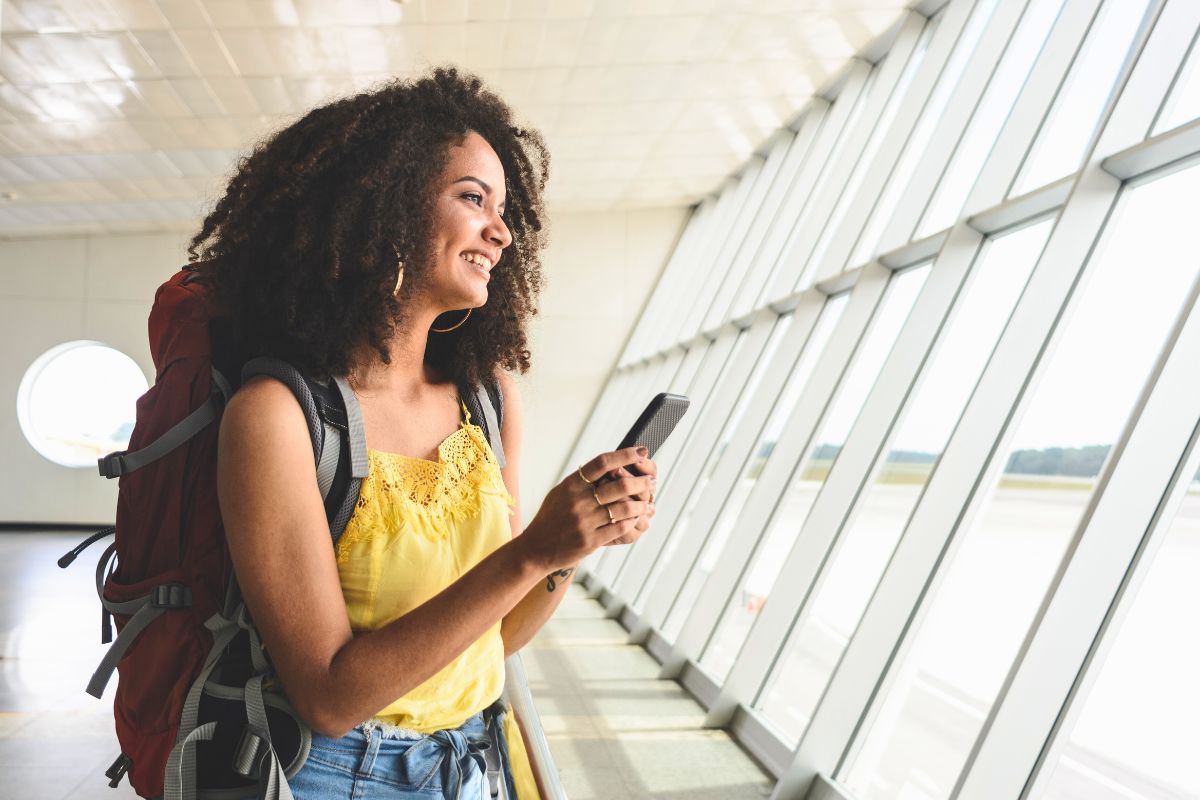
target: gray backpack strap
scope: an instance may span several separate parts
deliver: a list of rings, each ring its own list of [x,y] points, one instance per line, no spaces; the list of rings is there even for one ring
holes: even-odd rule
[[[341,397],[346,416],[349,459],[349,479],[344,494],[339,505],[329,521],[331,533],[335,543],[338,541],[352,515],[358,499],[362,480],[367,477],[369,466],[364,426],[360,407],[355,394],[345,378],[338,377],[333,380],[334,385]],[[341,451],[341,431],[334,430],[338,438],[337,451]]]
[[[219,417],[231,393],[231,389],[227,381],[219,371],[212,368],[213,391],[205,402],[145,447],[135,452],[117,451],[98,459],[98,469],[101,476],[109,479],[116,478],[134,471],[165,456],[189,440]]]
[[[501,469],[506,463],[501,434],[503,414],[503,398],[498,383],[491,386],[479,385],[466,392],[462,392],[465,403],[472,417],[483,430]]]

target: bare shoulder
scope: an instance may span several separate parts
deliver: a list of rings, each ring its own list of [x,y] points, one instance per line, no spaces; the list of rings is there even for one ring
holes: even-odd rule
[[[236,392],[229,401],[222,415],[222,444],[235,440],[250,443],[271,443],[277,446],[296,438],[308,439],[308,428],[301,409],[290,389],[281,382],[271,378],[261,376],[252,379]]]

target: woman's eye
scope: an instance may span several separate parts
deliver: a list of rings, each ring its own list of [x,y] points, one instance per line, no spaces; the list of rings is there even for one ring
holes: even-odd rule
[[[464,198],[473,203],[481,206],[483,201],[482,195],[478,193],[467,193],[463,195]]]

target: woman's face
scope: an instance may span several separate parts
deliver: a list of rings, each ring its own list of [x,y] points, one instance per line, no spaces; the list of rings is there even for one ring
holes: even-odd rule
[[[504,172],[499,158],[488,142],[477,133],[470,132],[460,144],[449,147],[447,165],[439,180],[434,218],[432,254],[435,260],[430,275],[430,290],[433,302],[447,310],[478,307],[487,302],[489,274],[499,260],[502,252],[513,240],[501,216],[505,206]]]

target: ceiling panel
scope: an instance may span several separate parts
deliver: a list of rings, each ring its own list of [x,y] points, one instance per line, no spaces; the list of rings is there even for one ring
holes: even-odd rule
[[[513,105],[520,119],[541,129],[552,151],[552,173],[548,200],[555,208],[590,209],[692,204],[714,190],[802,106],[853,54],[900,17],[905,0],[338,0],[0,0],[0,237],[196,226],[200,212],[218,196],[239,155],[313,106],[395,76],[414,76],[437,64],[455,63],[480,75]]]

